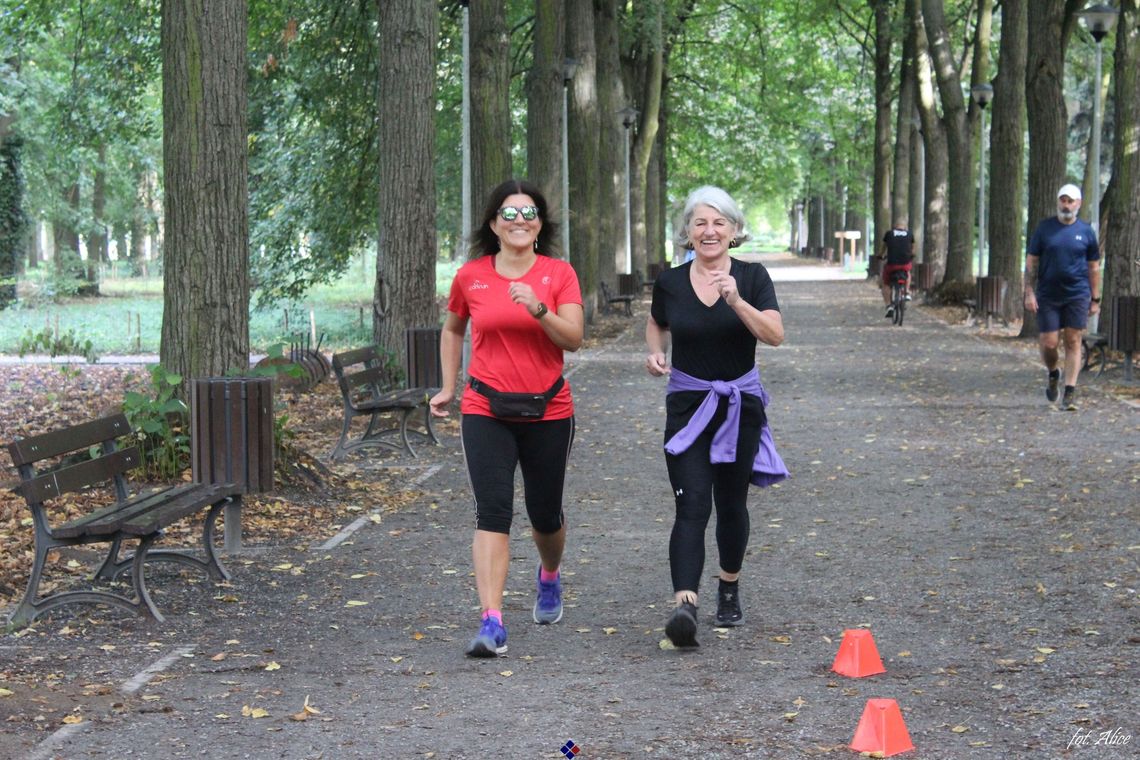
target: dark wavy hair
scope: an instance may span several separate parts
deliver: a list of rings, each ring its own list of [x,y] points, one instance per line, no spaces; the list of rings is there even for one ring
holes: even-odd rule
[[[536,241],[536,254],[558,257],[561,253],[559,242],[559,225],[550,218],[547,200],[539,188],[528,180],[512,179],[500,184],[491,191],[483,211],[479,228],[472,235],[472,241],[469,250],[469,258],[474,259],[500,251],[500,244],[490,225],[507,197],[516,194],[524,194],[530,196],[538,210],[538,217],[543,223]]]

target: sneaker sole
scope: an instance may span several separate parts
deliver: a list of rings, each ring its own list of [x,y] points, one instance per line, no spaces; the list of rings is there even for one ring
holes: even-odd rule
[[[667,623],[665,630],[667,636],[676,648],[691,648],[699,646],[696,637],[697,626],[694,618],[686,613],[675,613]]]
[[[560,622],[563,616],[563,609],[560,607],[557,612],[557,615],[551,619],[543,619],[541,618],[536,604],[532,611],[532,616],[535,623],[541,625],[548,625]]]
[[[744,625],[746,619],[742,618],[732,621],[725,621],[718,618],[713,619],[716,627],[738,627]]]
[[[496,647],[493,641],[482,637],[477,637],[469,646],[466,652],[467,656],[478,658],[492,658],[506,653],[507,649],[506,643],[500,647]]]

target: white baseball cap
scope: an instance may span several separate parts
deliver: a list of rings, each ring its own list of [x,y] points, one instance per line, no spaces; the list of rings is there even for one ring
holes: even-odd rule
[[[1065,184],[1059,189],[1057,197],[1059,198],[1063,196],[1067,196],[1075,200],[1081,200],[1082,196],[1081,189],[1077,186],[1073,184]]]

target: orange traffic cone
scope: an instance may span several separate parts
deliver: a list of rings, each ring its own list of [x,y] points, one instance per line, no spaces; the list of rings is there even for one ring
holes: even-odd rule
[[[851,677],[863,677],[886,672],[881,660],[870,631],[865,629],[849,629],[844,631],[844,635],[831,669],[839,674]]]
[[[860,752],[881,753],[875,756],[888,757],[914,749],[898,705],[894,699],[869,699],[857,728],[850,749]]]

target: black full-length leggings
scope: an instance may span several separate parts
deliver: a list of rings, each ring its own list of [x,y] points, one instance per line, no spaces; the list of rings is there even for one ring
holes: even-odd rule
[[[575,430],[574,418],[528,422],[507,421],[482,415],[463,415],[461,427],[463,450],[475,503],[477,530],[509,534],[513,516],[514,482],[516,468],[522,471],[526,509],[534,531],[544,534],[556,533],[563,525],[563,494],[566,470]]]
[[[710,449],[716,425],[712,424],[683,452],[676,455],[666,454],[666,464],[676,503],[676,515],[671,534],[669,550],[673,591],[698,591],[705,560],[705,531],[715,502],[717,518],[716,537],[721,569],[729,573],[738,573],[742,566],[749,536],[750,524],[747,502],[752,466],[760,442],[760,425],[740,425],[736,461],[732,463],[710,464]],[[666,430],[666,444],[676,431]]]

